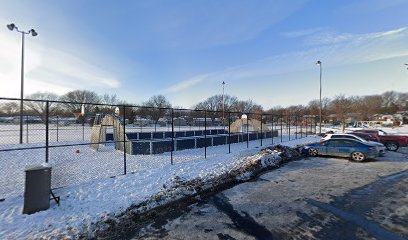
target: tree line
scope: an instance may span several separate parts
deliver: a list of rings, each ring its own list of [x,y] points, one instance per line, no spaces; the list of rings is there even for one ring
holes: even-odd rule
[[[331,119],[337,121],[343,121],[351,115],[360,120],[373,120],[374,114],[394,114],[400,111],[408,111],[408,93],[404,93],[392,91],[388,91],[381,94],[362,96],[349,96],[339,95],[332,98],[322,98],[322,113],[325,121],[331,114]],[[311,115],[319,116],[320,100],[313,100],[304,105],[302,104],[285,107],[278,106],[265,110],[261,105],[256,103],[250,99],[246,100],[241,100],[234,96],[218,94],[210,97],[194,105],[191,109],[198,110],[208,110],[208,117],[212,119],[223,117],[220,113],[231,112],[283,115],[296,115],[300,116]],[[132,106],[125,101],[121,100],[115,95],[104,94],[100,95],[92,91],[84,90],[75,90],[60,96],[53,93],[40,92],[25,96],[26,99],[47,100],[58,100],[66,102],[82,102],[102,104],[102,105],[79,104],[69,103],[64,104],[56,103],[50,103],[49,110],[50,115],[72,116],[73,112],[77,114],[83,111],[86,113],[108,112],[112,114],[114,107],[107,105],[117,105]],[[141,103],[142,108],[130,107],[125,109],[125,113],[128,118],[133,119],[138,115],[149,116],[156,124],[164,115],[169,114],[169,108],[173,108],[177,109],[182,107],[173,106],[165,96],[161,95],[156,95]],[[44,117],[46,109],[45,102],[26,101],[24,104],[24,112],[28,115],[36,115]],[[7,101],[0,104],[0,114],[5,115],[19,114],[19,101]],[[190,112],[192,115],[201,116],[201,113]],[[179,111],[175,111],[175,116],[184,114]]]

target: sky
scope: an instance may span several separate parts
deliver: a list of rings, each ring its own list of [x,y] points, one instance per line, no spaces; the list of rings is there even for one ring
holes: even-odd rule
[[[322,89],[323,97],[378,94],[390,90],[408,92],[408,71],[404,64],[408,62],[408,0],[290,0],[172,0],[125,0],[117,1],[85,0],[58,1],[52,0],[2,0],[0,11],[0,97],[20,97],[21,35],[6,28],[7,24],[14,23],[22,30],[35,29],[39,35],[35,37],[25,36],[25,95],[39,92],[53,92],[59,94],[78,89],[92,90],[98,93],[116,94],[119,98],[133,104],[139,104],[154,95],[163,94],[175,106],[188,108],[212,95],[222,94],[222,82],[225,81],[225,93],[243,100],[251,99],[265,108],[303,104],[319,97],[319,67],[315,64],[318,59],[322,62]]]

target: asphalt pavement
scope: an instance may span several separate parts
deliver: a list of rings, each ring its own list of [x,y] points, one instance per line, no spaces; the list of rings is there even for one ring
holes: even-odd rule
[[[408,239],[408,150],[404,148],[396,152],[387,152],[384,157],[362,163],[352,162],[346,159],[336,158],[307,158],[289,163],[279,168],[266,173],[253,180],[200,200],[196,203],[176,208],[147,225],[135,230],[130,238],[137,239],[281,239]]]

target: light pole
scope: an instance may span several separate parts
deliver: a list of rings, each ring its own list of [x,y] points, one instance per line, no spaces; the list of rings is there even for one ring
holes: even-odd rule
[[[322,63],[320,60],[316,62],[317,66],[318,64],[320,68],[320,76],[319,99],[319,106],[320,104],[319,111],[319,134],[321,134],[322,115]]]
[[[223,126],[225,122],[225,108],[224,93],[224,89],[225,83],[223,80],[222,84],[223,88],[222,101],[223,115]]]
[[[27,32],[19,30],[17,26],[13,23],[7,25],[7,28],[11,31],[15,30],[20,33],[22,34],[22,49],[21,68],[21,85],[20,104],[20,144],[24,143],[23,142],[23,106],[24,88],[24,42],[25,36],[26,34],[30,34],[34,37],[38,35],[38,33],[33,29],[32,29]]]

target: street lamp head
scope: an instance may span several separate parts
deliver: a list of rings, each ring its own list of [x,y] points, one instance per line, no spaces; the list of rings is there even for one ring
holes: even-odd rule
[[[33,29],[32,29],[28,32],[32,34],[31,35],[35,37],[36,36],[39,34]]]
[[[321,61],[320,60],[316,62],[317,65],[321,65]]]
[[[7,27],[10,31],[13,31],[16,27],[14,23],[10,23],[12,24],[8,24]]]

